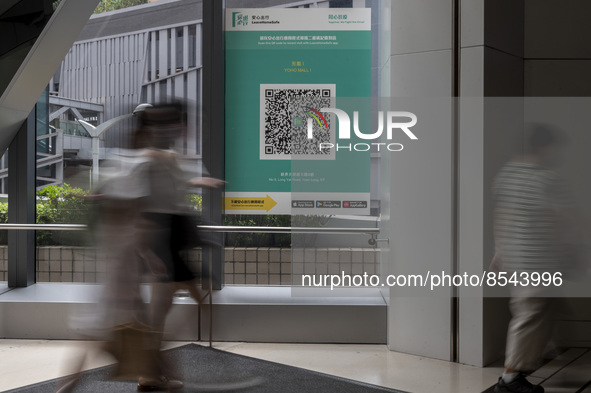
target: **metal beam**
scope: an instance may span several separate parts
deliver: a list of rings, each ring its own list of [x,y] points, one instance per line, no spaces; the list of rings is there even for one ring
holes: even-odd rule
[[[452,84],[451,88],[452,98],[452,194],[451,219],[452,225],[451,268],[452,277],[458,275],[460,267],[459,256],[459,178],[460,174],[459,157],[460,98],[461,58],[461,0],[452,0],[452,19],[451,23],[452,29]],[[459,362],[460,345],[460,336],[459,291],[457,286],[452,286],[452,295],[450,301],[451,326],[450,327],[451,336],[450,345],[450,361],[455,362]]]
[[[49,98],[49,104],[52,105],[70,107],[103,113],[104,109],[104,105],[90,102],[63,97],[50,95]]]
[[[69,107],[65,106],[63,107],[62,107],[58,110],[50,114],[49,119],[50,122],[57,118],[70,109]]]
[[[224,179],[224,61],[223,28],[225,1],[215,0],[203,0],[203,88],[202,92],[203,98],[202,112],[203,116],[203,164],[211,176]],[[203,217],[206,222],[215,225],[221,225],[223,218],[222,210],[223,192],[219,190],[204,189],[203,204],[204,208]],[[223,285],[224,267],[224,252],[223,247],[212,247],[203,254],[203,261],[209,261],[210,254],[213,262],[212,272],[204,271],[204,275],[211,274],[214,289],[221,289]],[[215,244],[223,245],[223,233],[216,233],[213,240]],[[207,263],[202,265],[207,269]]]
[[[35,180],[36,172],[35,158],[36,142],[36,120],[35,109],[33,109],[13,140],[10,145],[8,158],[9,162],[8,191],[8,223],[13,224],[35,224]],[[26,287],[35,283],[35,232],[31,230],[26,231],[8,230],[8,287]]]

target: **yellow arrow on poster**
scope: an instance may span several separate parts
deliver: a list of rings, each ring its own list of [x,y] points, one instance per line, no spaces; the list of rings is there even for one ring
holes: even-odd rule
[[[277,205],[277,202],[268,195],[265,197],[247,197],[224,197],[224,210],[266,210],[267,212]]]

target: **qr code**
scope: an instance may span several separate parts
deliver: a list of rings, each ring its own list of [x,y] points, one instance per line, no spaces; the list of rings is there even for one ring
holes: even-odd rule
[[[260,159],[301,159],[324,160],[334,159],[334,149],[320,149],[320,143],[334,143],[335,133],[331,126],[333,115],[329,113],[323,113],[319,109],[333,107],[335,92],[335,84],[312,84],[308,85],[284,84],[261,84],[261,116],[260,139]],[[308,138],[311,133],[312,138]]]

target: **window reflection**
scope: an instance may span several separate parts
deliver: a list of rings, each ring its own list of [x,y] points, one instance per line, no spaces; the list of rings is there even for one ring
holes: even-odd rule
[[[131,114],[139,104],[179,99],[193,107],[188,113],[186,133],[174,148],[186,156],[185,166],[198,173],[201,168],[201,120],[202,56],[201,51],[202,23],[201,6],[196,7],[196,1],[178,1],[187,5],[186,9],[175,8],[174,13],[156,2],[122,10],[108,17],[99,14],[92,17],[49,84],[47,118],[37,154],[61,156],[61,162],[41,169],[40,174],[43,179],[61,179],[61,183],[90,193],[95,185],[92,172],[108,172],[108,155],[130,146],[132,142],[131,133],[135,126],[135,120]],[[225,281],[230,284],[291,285],[292,277],[290,241],[285,239],[289,235],[251,235],[242,237],[256,239],[253,245],[271,239],[272,243],[260,245],[268,252],[258,251],[253,255],[248,243],[227,244],[226,273]],[[43,241],[39,243],[38,280],[84,282],[96,280],[102,270],[100,258],[96,257],[88,244],[74,241],[56,232],[45,232]],[[319,7],[353,7],[353,0],[277,2],[277,6],[310,8]],[[81,126],[81,120],[96,128],[116,118],[120,119],[99,136],[98,168],[93,169],[92,138],[87,127]],[[197,268],[201,262],[201,253],[195,249],[190,256]],[[324,260],[325,249],[318,249],[313,254]],[[228,8],[244,5],[230,0],[226,3]],[[68,268],[64,274],[53,271],[59,266]],[[0,175],[5,167],[5,159],[0,160]],[[240,221],[240,218],[228,216],[227,222]],[[37,182],[40,187],[49,183]],[[0,177],[0,189],[4,185]],[[0,261],[0,280],[2,266]]]
[[[200,2],[183,0],[173,4],[154,2],[119,10],[114,13],[93,15],[66,56],[53,78],[49,81],[48,102],[42,115],[43,129],[38,136],[38,160],[53,156],[57,162],[39,169],[37,185],[39,189],[50,184],[59,184],[54,193],[69,193],[72,188],[84,194],[92,194],[111,168],[108,157],[132,146],[136,119],[131,114],[140,104],[178,100],[189,104],[187,129],[175,148],[185,155],[182,165],[196,174],[200,172],[201,160],[201,62],[201,33],[202,11]],[[101,275],[102,261],[81,233],[61,231],[39,231],[38,242],[38,281],[95,282]],[[47,197],[38,197],[37,208],[44,222],[85,223],[91,221],[92,217],[79,214],[84,208],[92,216],[92,205],[81,199],[83,206],[65,206],[70,199],[49,206]],[[0,163],[0,188],[2,188],[1,172],[4,167],[2,159]],[[93,143],[98,144],[98,151],[94,150]]]

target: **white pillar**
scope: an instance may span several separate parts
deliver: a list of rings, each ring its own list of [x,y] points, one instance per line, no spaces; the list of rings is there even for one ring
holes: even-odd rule
[[[407,110],[435,110],[437,115],[426,118],[419,113],[418,140],[408,144],[402,152],[382,154],[382,232],[390,238],[389,247],[382,255],[383,273],[399,275],[451,272],[452,222],[452,165],[451,104],[451,3],[437,0],[414,1],[392,0],[382,19],[384,32],[389,32],[383,41],[382,52],[383,68],[388,73],[381,79],[389,84],[381,89],[392,97],[392,106],[404,105]],[[446,360],[450,360],[451,332],[451,292],[449,288],[441,288],[433,292],[423,289],[389,287],[386,292],[388,296],[388,346],[392,350]],[[399,101],[395,97],[419,97],[411,102],[407,98]]]

